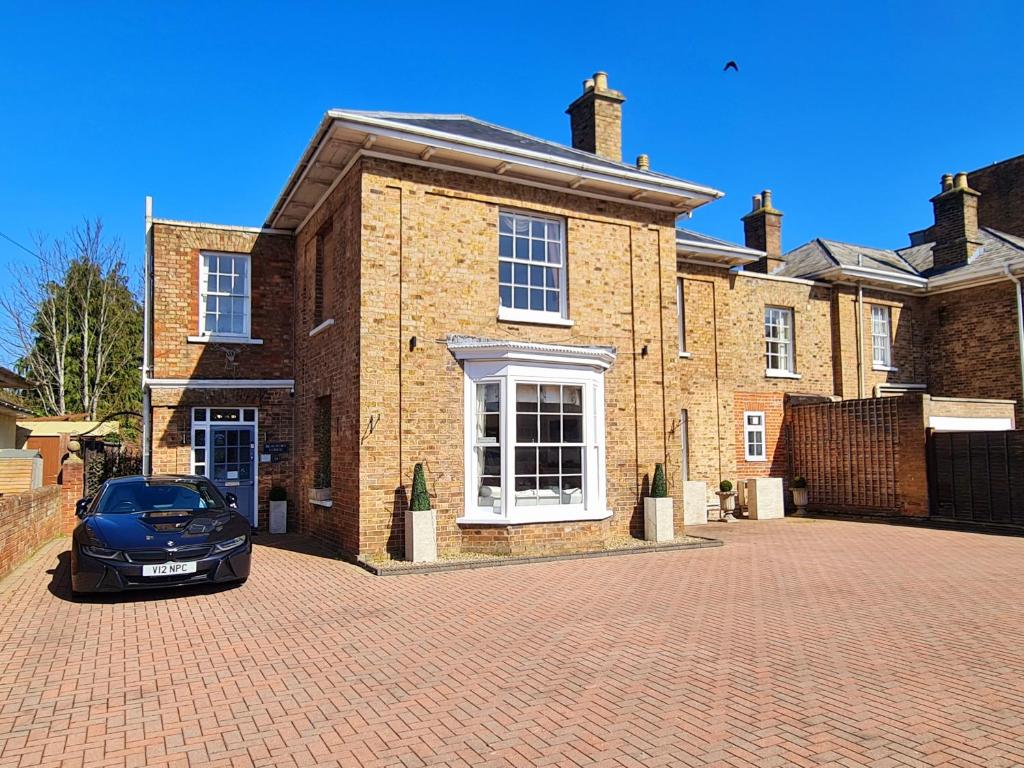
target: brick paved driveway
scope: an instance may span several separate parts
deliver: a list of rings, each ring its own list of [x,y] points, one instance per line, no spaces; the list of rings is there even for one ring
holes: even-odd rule
[[[257,548],[252,579],[243,588],[81,604],[67,601],[59,541],[0,585],[0,765],[504,765],[654,766],[659,765],[1024,766],[1024,540],[854,523],[790,520],[708,527],[728,542],[723,548],[380,579],[335,560],[267,546]]]

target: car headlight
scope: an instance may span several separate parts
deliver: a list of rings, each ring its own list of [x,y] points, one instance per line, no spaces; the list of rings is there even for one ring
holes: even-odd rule
[[[216,544],[215,549],[216,552],[225,552],[242,546],[247,541],[247,536],[244,535]]]
[[[111,560],[123,559],[121,551],[95,546],[83,546],[82,549],[83,553],[96,558]]]

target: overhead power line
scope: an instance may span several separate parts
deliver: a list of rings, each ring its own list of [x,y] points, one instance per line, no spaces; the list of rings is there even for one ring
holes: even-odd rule
[[[9,242],[33,256],[39,255],[34,251],[30,249],[1,231],[0,232],[0,237],[1,237]]]

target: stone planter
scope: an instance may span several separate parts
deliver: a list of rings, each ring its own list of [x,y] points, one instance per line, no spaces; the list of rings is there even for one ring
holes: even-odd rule
[[[783,483],[781,478],[751,478],[746,481],[747,512],[750,519],[756,520],[777,519],[784,517],[784,502]]]
[[[673,501],[671,497],[656,498],[652,497],[644,497],[644,521],[645,541],[665,542],[674,540]]]
[[[733,516],[736,506],[736,497],[737,495],[735,491],[719,491],[715,493],[719,497],[720,505],[720,520],[726,522],[731,522],[735,520]]]
[[[705,525],[708,521],[707,484],[702,481],[683,481],[683,517],[684,529],[690,525]]]
[[[406,560],[413,562],[434,562],[437,558],[436,525],[437,517],[435,509],[417,511],[405,510],[405,552]]]
[[[287,532],[287,500],[282,501],[270,501],[269,504],[270,513],[269,518],[269,532],[272,534],[282,534]]]
[[[310,490],[309,500],[314,502],[331,501],[331,488],[314,488]]]
[[[806,487],[804,488],[792,488],[791,490],[794,504],[796,507],[798,512],[802,513],[805,512],[808,502],[808,491]]]

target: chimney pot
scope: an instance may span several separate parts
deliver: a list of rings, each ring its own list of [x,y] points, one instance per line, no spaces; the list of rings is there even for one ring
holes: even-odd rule
[[[636,165],[638,169],[643,170],[649,170],[650,166],[649,157],[647,154],[639,154],[636,160]]]
[[[759,210],[762,206],[762,198],[760,194],[756,194],[752,196],[752,206],[751,210],[755,211]]]
[[[599,71],[594,74],[593,78],[594,88],[597,90],[608,90],[608,84],[607,73]]]
[[[960,172],[955,175],[954,180],[954,187],[957,189],[965,189],[968,187],[967,180],[967,174],[963,172]]]
[[[947,191],[953,188],[953,178],[952,174],[947,173],[942,175],[941,182],[941,191]]]
[[[762,191],[761,197],[762,199],[762,204],[764,208],[772,208],[772,191],[767,189]]]
[[[589,78],[583,81],[583,92],[585,93],[594,89],[594,82],[593,78]]]

